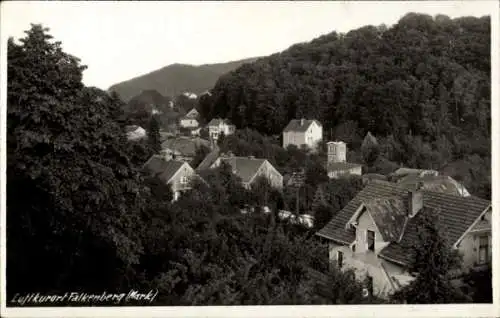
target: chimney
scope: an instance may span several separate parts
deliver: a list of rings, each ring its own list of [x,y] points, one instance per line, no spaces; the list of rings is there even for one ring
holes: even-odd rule
[[[410,218],[414,217],[423,207],[423,192],[422,190],[423,184],[422,182],[418,182],[415,189],[414,190],[410,190],[408,194],[408,213]]]
[[[304,124],[305,120],[303,117],[300,121],[300,126],[303,126]]]

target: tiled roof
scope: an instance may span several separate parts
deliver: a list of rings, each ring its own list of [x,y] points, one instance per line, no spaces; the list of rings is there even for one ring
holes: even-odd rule
[[[386,197],[369,200],[368,201],[362,200],[363,204],[371,215],[377,227],[381,233],[384,241],[398,241],[403,232],[407,216],[407,205],[404,199],[399,196],[392,197]]]
[[[422,186],[424,190],[426,190],[445,193],[458,196],[468,196],[470,195],[464,186],[452,178],[448,176],[440,176],[426,175],[422,176],[411,174],[400,179],[397,183],[406,186],[411,186],[417,184],[418,182],[422,182]]]
[[[196,169],[196,171],[200,171],[202,170],[209,169],[215,161],[216,161],[220,154],[220,148],[216,145],[215,145],[213,150],[209,153],[206,156],[198,166]]]
[[[231,157],[229,158],[221,158],[221,160],[229,164],[233,169],[236,175],[241,178],[242,182],[246,183],[251,181],[258,171],[258,170],[267,159],[261,159],[242,157]]]
[[[345,170],[349,170],[355,168],[363,166],[361,164],[345,162],[334,162],[332,163],[327,163],[327,167],[326,167],[328,172],[333,171]]]
[[[317,125],[321,127],[321,125],[318,121],[314,120],[311,120],[303,119],[303,124],[301,124],[301,119],[294,119],[289,122],[289,123],[282,132],[291,132],[289,131],[298,132],[305,132],[314,121]]]
[[[362,178],[367,181],[376,180],[386,181],[388,180],[387,176],[381,174],[373,173],[367,173],[363,174]]]
[[[195,156],[197,148],[201,147],[202,145],[209,148],[210,146],[210,141],[199,138],[192,138],[180,137],[178,138],[174,138],[166,140],[162,144],[162,149],[170,149],[178,152],[185,156]]]
[[[230,121],[227,119],[213,118],[208,124],[208,126],[218,126],[224,124],[228,125],[232,125]]]
[[[438,173],[437,171],[428,169],[420,169],[408,168],[402,167],[404,168],[400,168],[393,172],[392,174],[396,176],[401,176],[412,175],[419,175],[432,174],[437,175]]]
[[[475,197],[459,197],[443,193],[428,191],[423,191],[423,203],[424,209],[420,212],[433,209],[439,212],[442,217],[443,224],[446,229],[446,234],[451,242],[455,243],[479,216],[484,211],[490,206],[491,202]],[[349,244],[355,240],[355,230],[345,228],[346,224],[359,207],[361,203],[380,198],[397,196],[403,199],[408,195],[408,188],[394,183],[375,180],[371,182],[350,201],[326,226],[315,234],[344,244]],[[400,243],[391,243],[379,254],[396,261],[403,262],[407,262],[408,255],[408,250],[404,245],[407,240],[412,241],[412,235],[415,235],[412,228],[416,218],[409,219],[409,220]]]
[[[196,108],[192,108],[188,113],[186,113],[185,117],[188,118],[194,119],[198,117],[199,115],[199,113],[197,109]]]
[[[150,174],[159,178],[164,182],[168,182],[173,176],[182,166],[184,162],[172,160],[166,161],[162,157],[157,155],[153,155],[144,165],[144,170]]]

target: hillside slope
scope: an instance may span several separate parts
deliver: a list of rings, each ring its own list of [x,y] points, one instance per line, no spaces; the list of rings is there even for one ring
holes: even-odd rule
[[[393,163],[415,168],[436,169],[456,164],[467,169],[449,169],[455,177],[459,177],[473,194],[488,198],[491,184],[486,176],[491,175],[491,133],[490,16],[451,18],[442,15],[434,16],[411,13],[401,18],[395,26],[365,26],[345,34],[333,32],[308,42],[295,45],[280,53],[262,58],[253,63],[244,65],[220,78],[210,95],[200,99],[199,110],[204,118],[227,117],[240,129],[249,128],[268,135],[279,135],[292,118],[318,119],[322,122],[325,140],[344,140],[347,144],[351,158],[357,158],[356,162],[365,161],[370,172],[379,173],[383,169],[375,164],[379,155]],[[380,144],[379,149],[360,149],[362,139],[368,131],[376,136]]]
[[[445,16],[434,17],[413,13],[405,16],[395,25],[389,28],[382,26],[367,26],[342,34],[334,32],[320,37],[308,43],[297,44],[284,51],[240,67],[234,71],[221,77],[212,91],[213,103],[204,105],[209,117],[215,116],[228,117],[240,128],[249,127],[268,134],[280,133],[292,118],[304,117],[321,119],[325,129],[333,129],[338,125],[349,120],[357,122],[364,132],[369,131],[377,135],[387,135],[397,131],[434,137],[444,132],[451,133],[453,129],[489,132],[490,88],[490,17],[467,17],[452,19]]]
[[[208,64],[198,66],[182,64],[173,64],[154,71],[111,86],[108,91],[115,91],[123,100],[127,102],[133,97],[139,94],[144,90],[155,90],[165,96],[175,96],[186,91],[198,94],[212,88],[220,76],[237,68],[244,64],[257,60],[257,58],[250,58],[226,63]]]

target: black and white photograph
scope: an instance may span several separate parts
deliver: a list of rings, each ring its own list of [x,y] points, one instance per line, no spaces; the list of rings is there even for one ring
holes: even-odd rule
[[[496,1],[3,1],[1,5],[1,113],[1,317],[67,316],[264,317],[455,317],[500,317],[499,226],[494,190],[498,136],[499,7]]]

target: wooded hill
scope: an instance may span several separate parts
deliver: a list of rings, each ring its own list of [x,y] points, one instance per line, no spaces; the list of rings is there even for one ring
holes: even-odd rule
[[[198,66],[183,64],[173,64],[151,72],[111,86],[108,91],[117,93],[123,101],[128,101],[133,97],[139,94],[144,90],[156,90],[161,94],[165,96],[176,96],[184,92],[191,92],[199,94],[213,87],[220,76],[235,69],[245,63],[253,62],[257,58],[250,58],[241,60],[224,63],[212,64],[206,64]]]
[[[469,179],[488,181],[491,148],[490,73],[490,17],[463,17],[454,19],[441,15],[433,17],[421,14],[409,13],[393,26],[366,26],[345,34],[332,32],[307,43],[297,44],[284,51],[242,66],[219,79],[212,91],[212,95],[200,98],[200,111],[205,118],[228,117],[241,129],[246,127],[271,135],[279,134],[292,118],[319,118],[323,124],[325,139],[341,139],[347,142],[351,150],[359,149],[363,136],[369,131],[379,139],[385,158],[400,164],[449,170],[451,174],[480,166],[485,169]]]

